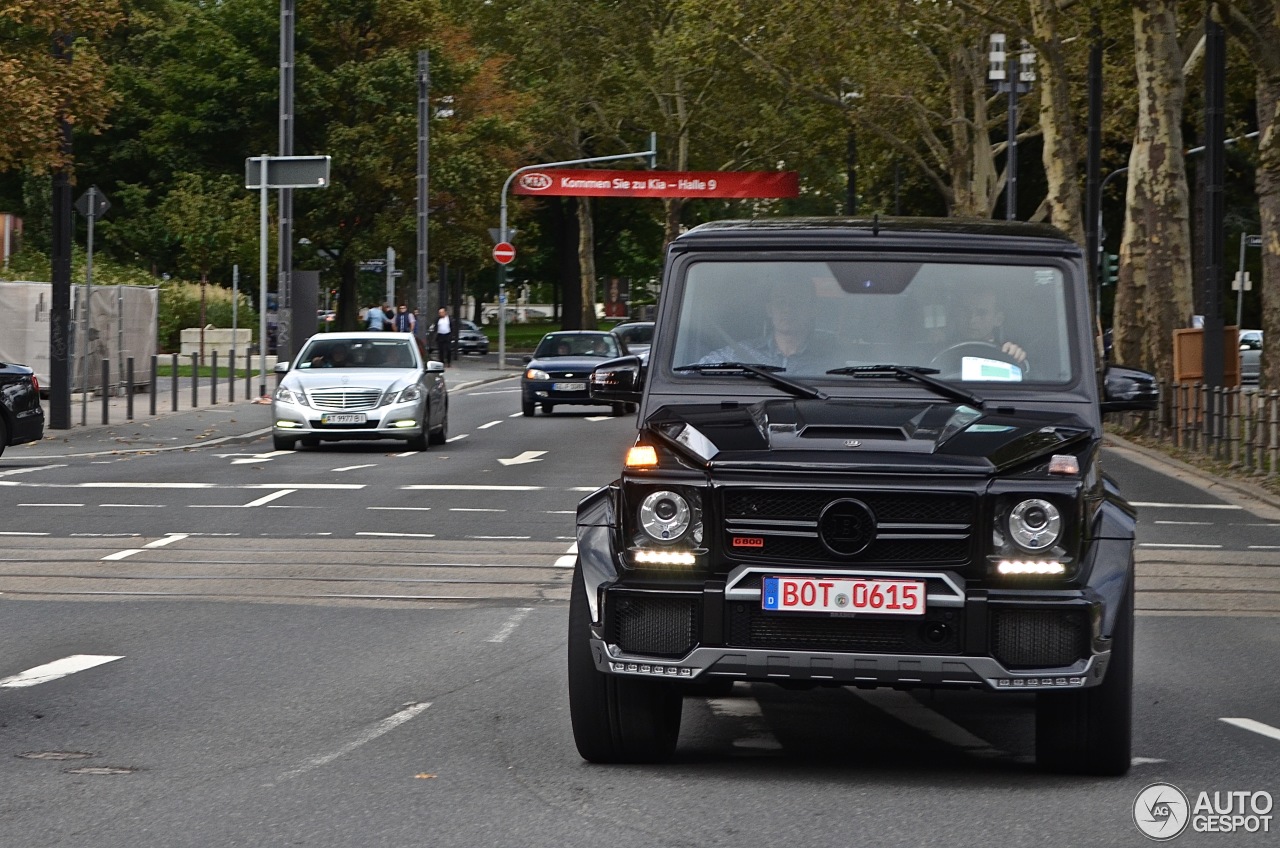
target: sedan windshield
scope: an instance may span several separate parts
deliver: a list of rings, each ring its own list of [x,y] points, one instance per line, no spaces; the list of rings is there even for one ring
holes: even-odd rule
[[[1062,270],[1052,265],[945,262],[855,261],[735,262],[702,261],[688,268],[670,367],[735,362],[780,367],[791,380],[830,382],[867,365],[890,371],[932,374],[944,382],[1063,383],[1072,379],[1071,320]]]
[[[374,340],[368,339],[332,339],[314,338],[299,357],[296,365],[297,369],[348,368],[414,369],[417,365],[409,342],[402,339]]]
[[[613,358],[621,355],[616,338],[608,334],[600,333],[584,333],[578,334],[567,333],[545,336],[534,353],[534,359],[540,359],[564,356]]]

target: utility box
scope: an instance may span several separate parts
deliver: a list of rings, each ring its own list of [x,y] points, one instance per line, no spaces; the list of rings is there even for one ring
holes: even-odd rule
[[[1174,329],[1174,383],[1194,383],[1203,380],[1204,330],[1199,328]],[[1237,326],[1226,326],[1224,330],[1224,387],[1238,387],[1240,383],[1240,356]]]

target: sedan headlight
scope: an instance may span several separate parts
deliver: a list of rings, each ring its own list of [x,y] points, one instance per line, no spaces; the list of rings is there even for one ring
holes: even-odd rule
[[[399,393],[398,402],[405,403],[419,400],[423,395],[420,385],[412,384]]]
[[[642,503],[639,510],[640,525],[644,532],[654,540],[662,542],[672,542],[678,540],[690,528],[692,513],[688,501],[679,494],[666,489],[649,494]]]
[[[1051,502],[1040,498],[1030,498],[1017,503],[1010,512],[1008,519],[1008,529],[1011,539],[1023,550],[1034,552],[1046,550],[1057,542],[1062,532],[1062,521],[1060,512]]]
[[[532,380],[544,381],[550,379],[550,375],[543,370],[530,368],[525,373],[525,379]]]
[[[297,394],[288,388],[282,386],[277,388],[274,394],[274,398],[279,401],[292,404],[303,405],[300,389]]]

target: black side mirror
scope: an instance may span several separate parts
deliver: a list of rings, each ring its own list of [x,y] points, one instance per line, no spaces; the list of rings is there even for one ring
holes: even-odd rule
[[[1159,393],[1154,376],[1147,372],[1122,366],[1108,365],[1104,372],[1104,396],[1101,405],[1102,413],[1134,410],[1154,410],[1158,404]]]
[[[640,402],[642,396],[644,380],[644,367],[639,356],[630,355],[607,361],[593,370],[588,387],[590,396],[601,401],[636,403]]]

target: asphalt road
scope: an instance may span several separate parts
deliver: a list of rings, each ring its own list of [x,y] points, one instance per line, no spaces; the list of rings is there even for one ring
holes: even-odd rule
[[[164,452],[5,454],[0,474],[0,845],[616,846],[751,845],[1146,845],[1132,821],[1134,797],[1145,785],[1166,780],[1188,792],[1279,791],[1280,738],[1280,691],[1274,670],[1280,646],[1280,511],[1120,450],[1108,451],[1106,466],[1140,508],[1135,765],[1126,779],[1102,780],[1044,775],[1031,765],[1033,728],[1025,696],[844,690],[801,692],[740,684],[726,699],[687,698],[678,758],[660,768],[585,765],[572,746],[565,693],[564,643],[575,503],[614,476],[635,424],[600,407],[522,418],[514,380],[454,392],[448,445],[415,454],[388,444],[342,444],[288,453],[272,452],[269,440]],[[1186,834],[1176,845],[1275,845],[1275,833]],[[70,657],[93,657],[41,672],[23,673]]]

